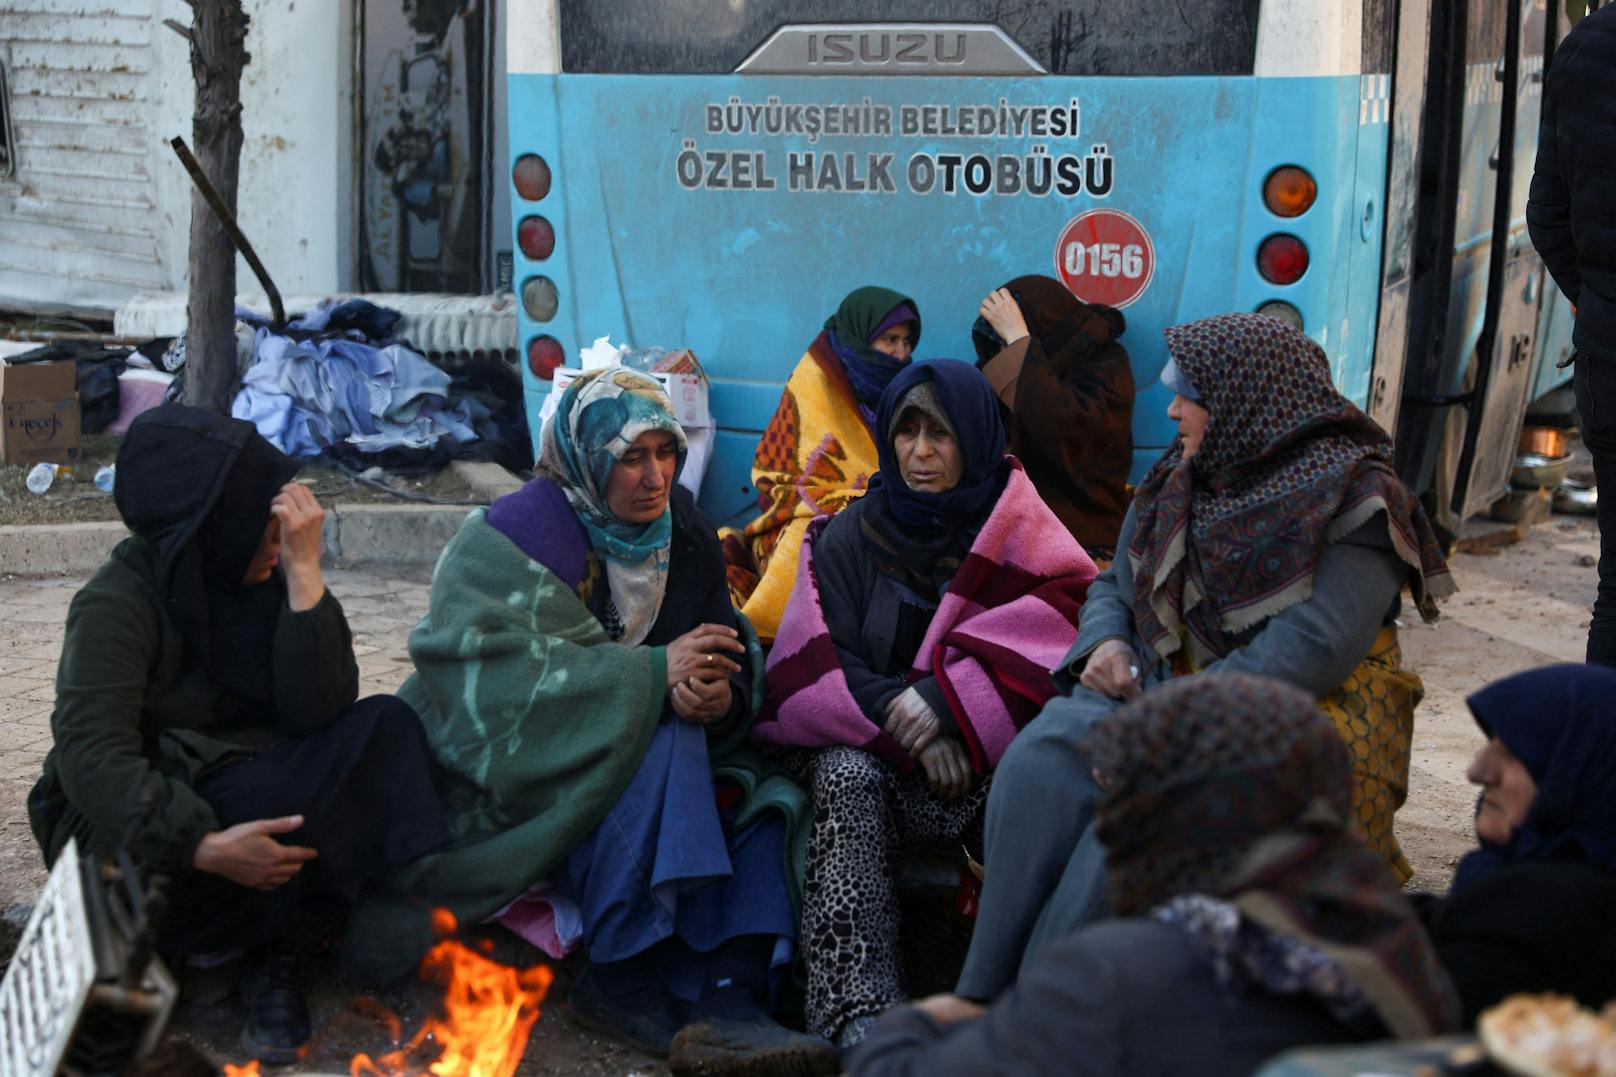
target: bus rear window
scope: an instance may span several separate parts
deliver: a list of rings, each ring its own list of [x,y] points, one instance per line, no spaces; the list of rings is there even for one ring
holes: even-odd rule
[[[1053,75],[1250,75],[1254,67],[1259,0],[994,0],[669,0],[651,5],[639,0],[559,0],[563,71],[581,73],[731,73],[780,26],[811,24],[855,25],[877,23],[990,23],[998,26]]]

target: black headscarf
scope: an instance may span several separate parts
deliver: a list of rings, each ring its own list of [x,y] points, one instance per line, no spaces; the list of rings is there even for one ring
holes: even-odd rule
[[[268,524],[272,500],[300,466],[261,437],[251,423],[179,404],[165,404],[142,415],[131,426],[118,451],[115,502],[129,530],[157,548],[157,585],[185,642],[188,661],[205,661],[213,679],[251,701],[267,702],[270,692],[269,655],[274,623],[285,594],[284,579],[277,571],[265,585],[245,586],[242,581]]]
[[[930,599],[951,576],[1005,486],[1005,433],[997,399],[985,377],[971,364],[950,358],[914,363],[902,370],[881,395],[876,424],[880,470],[870,481],[861,526],[877,567]],[[915,390],[924,386],[945,415],[962,454],[963,470],[958,484],[944,492],[915,491],[904,482],[891,434]]]
[[[1601,666],[1568,664],[1530,670],[1491,684],[1466,700],[1482,732],[1496,737],[1523,763],[1538,789],[1527,815],[1504,846],[1485,845],[1461,860],[1451,888],[1457,892],[1499,866],[1527,861],[1579,861],[1616,873],[1616,704],[1616,671]]]

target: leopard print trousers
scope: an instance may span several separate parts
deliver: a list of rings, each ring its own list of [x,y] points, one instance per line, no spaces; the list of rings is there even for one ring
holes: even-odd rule
[[[872,754],[849,746],[790,752],[784,762],[810,790],[814,820],[808,843],[800,944],[808,971],[806,1022],[809,1032],[834,1040],[847,1024],[872,1017],[908,999],[898,953],[899,912],[891,859],[896,852],[957,840],[981,818],[990,783],[986,778],[958,801],[944,804],[931,791],[920,768],[904,776]]]

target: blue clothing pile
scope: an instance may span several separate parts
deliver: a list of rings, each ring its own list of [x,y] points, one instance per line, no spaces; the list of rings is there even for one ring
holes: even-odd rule
[[[252,363],[233,402],[232,416],[253,422],[261,435],[290,456],[312,457],[344,443],[367,455],[393,449],[432,449],[445,435],[459,444],[478,440],[477,423],[489,417],[488,409],[474,398],[462,397],[449,405],[450,376],[413,350],[389,336],[400,315],[362,300],[350,300],[337,304],[325,304],[277,332],[262,315],[238,307],[237,319],[256,328]]]

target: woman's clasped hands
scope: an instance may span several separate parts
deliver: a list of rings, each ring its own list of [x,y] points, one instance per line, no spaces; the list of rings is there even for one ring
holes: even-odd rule
[[[919,691],[910,686],[887,705],[887,720],[882,729],[897,741],[921,766],[933,791],[944,801],[956,800],[970,789],[972,773],[967,753],[957,738],[942,734],[940,721]]]
[[[735,629],[728,626],[708,623],[700,625],[672,641],[666,648],[667,682],[670,703],[681,718],[698,725],[706,725],[720,720],[728,714],[732,704],[731,675],[740,671],[742,667],[729,655],[746,653]]]

